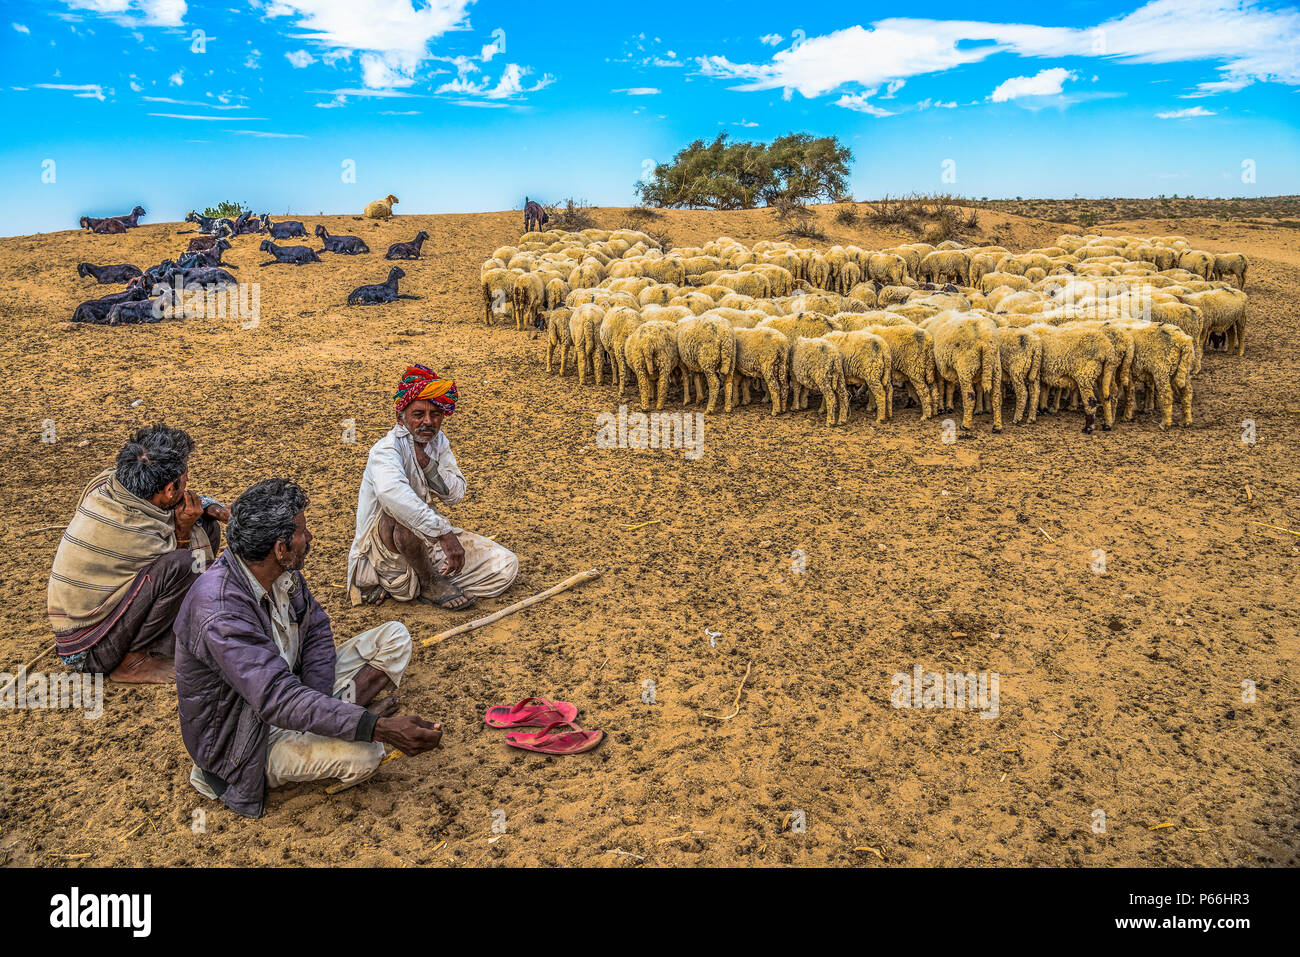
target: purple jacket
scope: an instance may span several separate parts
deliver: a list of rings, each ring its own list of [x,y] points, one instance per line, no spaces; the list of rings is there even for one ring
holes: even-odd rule
[[[291,671],[275,643],[268,608],[257,603],[245,574],[228,549],[193,583],[173,623],[176,640],[175,666],[182,737],[188,751],[221,801],[233,811],[252,818],[263,814],[265,803],[269,726],[347,740],[372,740],[376,716],[358,705],[332,697],[336,676],[336,652],[329,618],[311,594],[301,573],[295,571],[289,599],[292,619],[299,624],[300,647],[298,667]]]

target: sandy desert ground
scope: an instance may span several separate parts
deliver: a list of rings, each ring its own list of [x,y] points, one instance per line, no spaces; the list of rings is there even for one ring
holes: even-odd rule
[[[816,408],[772,419],[762,404],[708,417],[704,456],[597,448],[595,418],[618,407],[613,391],[544,373],[541,338],[482,322],[477,267],[496,246],[518,239],[522,215],[505,213],[397,217],[384,225],[345,216],[293,216],[367,239],[373,255],[258,269],[257,237],[240,237],[226,257],[261,286],[261,325],[243,330],[237,318],[176,320],[148,326],[64,328],[76,304],[110,289],[76,277],[76,262],[152,264],[184,248],[183,223],[151,223],[120,237],[68,232],[0,239],[4,453],[0,461],[0,670],[11,670],[50,643],[44,591],[59,532],[87,479],[109,464],[131,428],[162,418],[195,436],[191,486],[228,502],[256,479],[289,474],[308,489],[314,544],[305,572],[342,636],[400,617],[419,640],[465,618],[421,605],[350,608],[341,589],[365,451],[392,425],[391,391],[405,364],[418,360],[457,377],[463,404],[446,427],[471,489],[454,522],[504,542],[521,556],[521,579],[489,611],[593,566],[603,578],[491,627],[416,652],[402,691],[405,707],[444,722],[444,749],[386,764],[371,782],[331,798],[315,783],[275,791],[263,819],[244,820],[191,790],[172,689],[108,685],[101,719],[60,711],[0,711],[0,864],[94,866],[582,864],[601,866],[730,865],[1293,865],[1300,862],[1296,728],[1300,538],[1264,525],[1300,530],[1299,237],[1295,229],[1188,219],[1100,223],[1093,231],[1186,236],[1200,247],[1248,254],[1251,317],[1244,358],[1210,353],[1195,385],[1194,426],[1161,433],[1148,418],[1085,437],[1079,417],[1061,415],[992,435],[983,416],[974,441],[949,445],[911,408],[881,427],[856,406],[846,427],[828,429]],[[570,700],[609,739],[593,754],[554,760],[510,749],[480,721],[485,708],[534,694]],[[891,675],[924,670],[1000,673],[1000,714],[891,708]],[[655,223],[683,247],[726,234],[747,242],[779,235],[771,212],[673,212]],[[424,227],[433,237],[401,285],[418,298],[387,307],[346,308],[349,290],[387,275],[382,249]],[[1044,244],[1069,227],[983,210],[978,238],[1021,249]],[[916,235],[838,226],[821,210],[830,241],[880,247]],[[1244,419],[1256,422],[1257,443],[1242,443]],[[55,421],[57,442],[41,442],[43,420]],[[1097,548],[1106,552],[1106,574],[1090,571]],[[601,226],[618,225],[620,211],[598,210]],[[1258,686],[1254,704],[1242,703],[1245,680]],[[350,418],[358,441],[341,441]]]

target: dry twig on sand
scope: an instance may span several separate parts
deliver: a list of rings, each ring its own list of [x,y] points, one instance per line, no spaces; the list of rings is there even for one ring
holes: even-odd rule
[[[741,695],[745,684],[750,674],[752,664],[751,660],[747,665],[745,674],[737,690],[733,706],[733,710],[731,714],[723,716],[706,712],[701,716],[724,721],[730,720],[738,714]]]

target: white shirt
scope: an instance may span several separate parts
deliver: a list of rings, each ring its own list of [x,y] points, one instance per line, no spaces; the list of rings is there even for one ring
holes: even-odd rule
[[[268,599],[269,613],[272,625],[272,636],[282,656],[292,671],[296,666],[300,649],[299,626],[292,620],[289,598],[293,577],[292,572],[285,572],[273,581],[271,592],[267,592],[245,563],[232,553],[232,557],[245,574],[254,592],[255,601],[260,604],[264,597]]]
[[[466,484],[444,433],[440,431],[435,440],[423,447],[430,460],[428,466],[421,470],[416,457],[416,444],[408,429],[399,424],[376,443],[369,453],[359,492],[355,535],[348,557],[348,587],[353,585],[357,560],[362,553],[362,540],[382,510],[402,525],[433,540],[452,531],[452,524],[430,505],[431,497],[448,505],[457,505],[464,497]]]

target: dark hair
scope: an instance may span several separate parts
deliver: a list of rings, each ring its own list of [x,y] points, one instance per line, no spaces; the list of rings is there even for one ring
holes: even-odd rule
[[[231,513],[227,528],[228,546],[238,557],[247,561],[260,561],[272,552],[275,543],[280,542],[290,548],[296,528],[296,516],[308,506],[308,499],[300,486],[286,478],[273,478],[256,483],[239,496],[231,507]]]
[[[169,484],[178,480],[188,470],[188,460],[193,448],[192,439],[185,431],[169,427],[162,422],[136,430],[116,458],[115,477],[127,490],[138,497],[147,499],[160,492]]]

